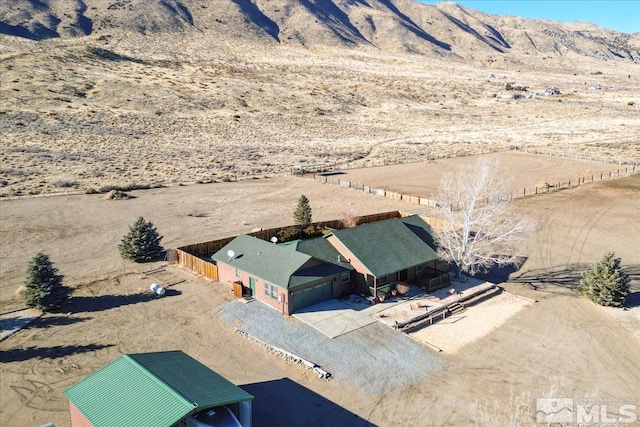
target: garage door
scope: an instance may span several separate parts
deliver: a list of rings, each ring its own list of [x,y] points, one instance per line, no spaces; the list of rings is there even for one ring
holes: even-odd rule
[[[330,281],[318,285],[295,292],[293,295],[294,302],[293,307],[294,312],[302,308],[307,307],[332,298],[332,282]]]

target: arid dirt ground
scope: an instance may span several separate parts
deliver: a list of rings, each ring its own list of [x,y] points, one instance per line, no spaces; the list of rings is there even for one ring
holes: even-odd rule
[[[470,406],[474,401],[507,405],[510,393],[530,392],[533,399],[547,390],[553,376],[564,376],[563,396],[583,396],[596,390],[599,397],[630,397],[640,400],[640,341],[630,332],[640,325],[628,317],[614,318],[572,291],[586,265],[599,259],[606,250],[614,250],[633,277],[633,291],[640,292],[640,226],[636,218],[640,207],[640,174],[624,178],[515,201],[520,209],[539,220],[540,227],[522,251],[527,260],[519,271],[498,271],[493,277],[509,290],[540,301],[515,315],[494,331],[452,355],[445,355],[446,367],[415,386],[376,398],[331,381],[325,382],[238,336],[215,315],[231,297],[226,289],[174,267],[167,268],[173,281],[186,280],[171,287],[171,295],[157,300],[143,294],[155,277],[141,273],[157,265],[137,265],[121,262],[115,246],[139,214],[153,221],[163,235],[166,248],[290,222],[296,200],[302,192],[310,198],[315,220],[340,217],[347,208],[362,214],[415,206],[297,178],[274,178],[241,182],[176,187],[132,192],[137,198],[124,201],[106,201],[95,195],[57,196],[1,201],[0,222],[2,254],[0,260],[0,305],[2,314],[21,307],[12,294],[23,280],[25,264],[39,249],[48,252],[68,283],[76,288],[72,301],[59,313],[48,315],[1,343],[0,425],[30,426],[52,421],[59,427],[70,423],[63,389],[126,352],[182,349],[237,384],[244,385],[256,395],[256,402],[266,402],[276,393],[290,393],[305,396],[300,402],[278,401],[278,407],[256,403],[256,426],[285,420],[287,425],[305,425],[309,421],[291,417],[302,403],[327,424],[333,415],[353,417],[354,424],[395,425],[462,425],[471,422]],[[189,217],[184,212],[196,208],[207,215],[199,218]]]

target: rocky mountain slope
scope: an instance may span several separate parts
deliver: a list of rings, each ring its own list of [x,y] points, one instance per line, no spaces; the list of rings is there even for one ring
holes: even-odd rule
[[[0,33],[36,40],[61,37],[105,36],[117,33],[163,34],[167,37],[178,34],[213,40],[220,35],[229,36],[270,44],[289,44],[310,47],[371,47],[394,52],[411,52],[430,55],[488,59],[492,55],[511,57],[534,55],[561,57],[577,55],[610,60],[640,61],[640,32],[632,35],[609,30],[586,23],[564,23],[507,16],[490,15],[451,3],[427,5],[410,0],[106,0],[17,0],[0,4]]]

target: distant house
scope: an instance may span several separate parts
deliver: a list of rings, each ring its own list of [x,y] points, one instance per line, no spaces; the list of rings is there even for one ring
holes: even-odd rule
[[[125,426],[148,427],[203,427],[215,425],[251,427],[252,421],[252,396],[196,360],[181,351],[167,351],[150,353],[126,354],[67,389],[64,393],[69,400],[72,427],[118,427]]]
[[[341,230],[335,230],[322,237],[277,244],[246,235],[240,235],[222,248],[211,257],[217,264],[219,281],[233,287],[234,283],[241,284],[251,295],[288,315],[305,307],[352,292],[376,296],[381,293],[388,293],[392,284],[401,281],[407,281],[434,272],[438,258],[430,226],[418,216],[388,219]]]
[[[549,96],[557,95],[561,95],[561,91],[556,87],[549,87],[545,89],[544,94],[544,95]]]

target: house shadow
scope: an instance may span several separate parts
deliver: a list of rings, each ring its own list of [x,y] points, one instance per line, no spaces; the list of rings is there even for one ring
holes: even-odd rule
[[[256,397],[252,402],[254,426],[258,427],[279,425],[292,427],[301,426],[327,427],[334,426],[375,426],[375,425],[309,389],[287,378],[244,385],[240,387]]]
[[[346,173],[347,172],[339,171],[331,171],[329,172],[320,173],[317,175],[322,176],[328,176],[345,175]]]
[[[29,347],[21,349],[13,349],[0,353],[0,362],[4,363],[11,362],[22,362],[33,358],[44,359],[55,359],[72,355],[90,352],[114,346],[110,344],[108,345],[88,344],[90,345],[54,346],[56,347]]]

